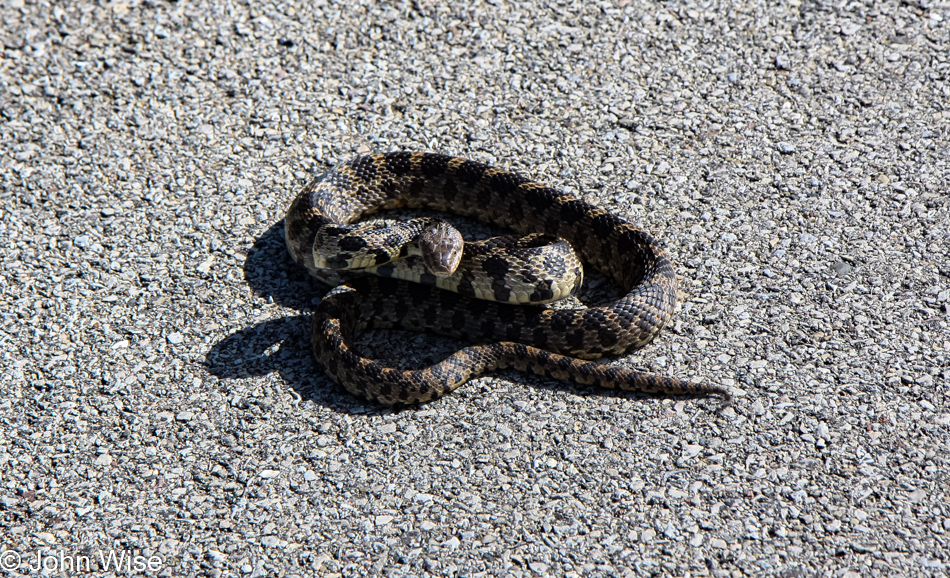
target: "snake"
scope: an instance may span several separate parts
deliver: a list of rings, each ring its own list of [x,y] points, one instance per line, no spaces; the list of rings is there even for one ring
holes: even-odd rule
[[[430,152],[401,151],[358,156],[338,164],[306,183],[291,203],[284,220],[285,241],[292,259],[316,278],[334,286],[313,310],[309,337],[313,356],[331,379],[356,396],[384,405],[408,405],[435,400],[483,373],[509,368],[561,381],[657,395],[717,395],[730,399],[729,388],[638,371],[596,361],[605,356],[618,356],[649,344],[671,319],[677,302],[678,281],[673,265],[652,235],[609,211],[514,172],[472,160]],[[389,255],[368,259],[373,275],[339,269],[351,261],[367,261],[354,256],[353,248],[376,251],[352,224],[380,210],[419,208],[452,213],[510,230],[519,235],[547,235],[568,243],[582,261],[616,283],[626,292],[617,299],[595,307],[553,308],[525,298],[512,302],[487,296],[443,289],[438,283],[445,275],[409,274],[417,279],[396,278]],[[361,356],[351,345],[354,336],[365,329],[395,329],[432,333],[472,342],[437,364],[420,369],[403,369]],[[498,286],[501,275],[519,275],[519,267],[509,267],[504,254],[473,268],[486,276],[488,287]],[[326,257],[314,243],[329,235],[346,254]],[[397,258],[410,251],[399,248]],[[461,260],[466,260],[467,242]]]

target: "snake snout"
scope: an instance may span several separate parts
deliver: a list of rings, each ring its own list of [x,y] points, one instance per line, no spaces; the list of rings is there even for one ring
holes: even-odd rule
[[[449,224],[442,222],[437,222],[425,228],[419,236],[418,243],[423,262],[427,270],[437,277],[447,277],[453,274],[458,267],[461,259],[464,245],[461,233]]]

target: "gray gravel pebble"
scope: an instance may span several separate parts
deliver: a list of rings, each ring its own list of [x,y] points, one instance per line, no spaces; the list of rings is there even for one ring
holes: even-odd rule
[[[791,154],[796,152],[797,148],[794,144],[786,142],[780,142],[776,144],[776,148],[780,153],[787,154]]]
[[[944,2],[649,3],[629,0],[586,2],[302,2],[202,3],[120,0],[106,3],[9,0],[0,7],[0,358],[0,564],[21,556],[15,575],[37,556],[88,556],[102,575],[101,553],[156,558],[159,576],[453,575],[476,576],[943,576],[949,571],[950,323],[950,7]],[[432,149],[513,168],[623,214],[663,240],[682,278],[683,304],[673,324],[653,345],[614,363],[733,386],[741,395],[725,410],[714,400],[613,395],[510,373],[480,379],[439,402],[399,411],[363,404],[329,382],[307,353],[307,314],[326,290],[293,267],[283,247],[279,222],[292,196],[311,174],[359,152]],[[409,367],[436,361],[459,345],[439,338],[381,331],[362,336],[361,348]],[[594,277],[585,299],[611,290]]]

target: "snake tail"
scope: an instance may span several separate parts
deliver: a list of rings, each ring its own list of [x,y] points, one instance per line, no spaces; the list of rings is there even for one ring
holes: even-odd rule
[[[442,361],[424,369],[406,370],[391,368],[378,361],[362,357],[350,346],[349,341],[355,331],[366,326],[389,327],[394,325],[372,319],[361,320],[354,302],[360,299],[359,291],[344,286],[331,291],[323,300],[312,318],[311,343],[314,356],[324,367],[329,377],[357,396],[384,405],[424,403],[442,397],[482,374],[501,369],[512,369],[553,379],[609,389],[666,395],[719,395],[729,398],[729,389],[717,385],[697,384],[679,379],[591,362],[551,352],[521,343],[502,341],[465,347]]]

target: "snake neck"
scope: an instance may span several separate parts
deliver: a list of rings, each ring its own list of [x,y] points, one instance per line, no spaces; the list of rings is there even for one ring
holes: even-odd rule
[[[611,278],[627,292],[640,285],[659,284],[675,298],[677,281],[672,265],[654,239],[646,232],[598,207],[530,180],[518,174],[473,161],[432,153],[395,152],[364,156],[339,164],[307,185],[294,201],[285,224],[287,243],[294,260],[316,274],[310,249],[318,228],[329,223],[351,223],[377,211],[399,207],[424,208],[450,212],[510,229],[521,234],[543,232],[566,239],[584,261]]]

